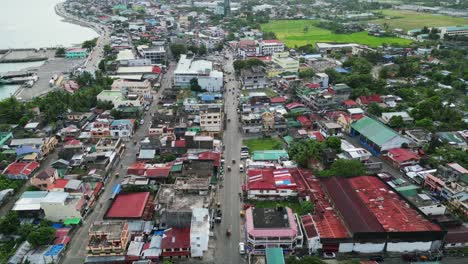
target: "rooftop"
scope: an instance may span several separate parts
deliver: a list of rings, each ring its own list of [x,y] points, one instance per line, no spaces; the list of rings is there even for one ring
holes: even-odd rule
[[[287,169],[282,170],[266,169],[249,169],[247,173],[248,177],[248,183],[247,185],[249,190],[265,190],[288,189],[296,189],[297,187],[296,183]]]
[[[120,235],[122,231],[123,231],[126,224],[126,221],[95,221],[91,226],[89,230],[90,235],[91,234],[99,234],[103,233],[107,235],[107,239],[110,240],[115,240],[120,239]]]
[[[352,124],[351,127],[362,135],[378,145],[381,145],[390,140],[397,137],[402,137],[397,132],[381,123],[369,117],[365,116]]]
[[[119,194],[115,199],[112,205],[106,214],[106,218],[140,218],[143,216],[144,210],[150,196],[150,192],[136,192],[138,193],[133,193]]]
[[[291,209],[286,207],[270,208],[258,208],[252,207],[246,210],[246,225],[248,233],[254,236],[266,237],[271,236],[285,236],[292,237],[297,234],[297,226]]]

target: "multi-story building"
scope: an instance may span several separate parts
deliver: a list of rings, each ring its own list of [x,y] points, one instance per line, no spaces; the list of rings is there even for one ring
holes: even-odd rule
[[[138,47],[138,53],[139,53],[141,57],[151,60],[152,65],[153,64],[161,64],[165,63],[167,59],[166,55],[167,53],[164,46],[161,45],[150,47],[143,45]]]
[[[268,84],[268,81],[266,73],[264,68],[259,66],[254,67],[242,69],[240,74],[242,79],[242,84],[244,89],[258,89],[267,88]]]
[[[120,91],[118,90],[104,90],[99,94],[97,96],[97,100],[104,101],[108,101],[112,103],[114,107],[125,106],[141,106],[143,103],[144,97],[140,95],[136,94],[130,94],[126,96]]]
[[[259,41],[259,48],[260,52],[263,56],[270,55],[280,52],[284,52],[285,46],[283,42],[279,40],[262,40],[264,41]]]
[[[112,83],[111,88],[113,90],[117,90],[122,92],[122,94],[127,95],[131,93],[135,94],[140,95],[146,98],[151,97],[151,89],[152,87],[151,82],[147,81],[149,80],[141,81],[128,81],[120,79],[117,79]]]
[[[129,141],[133,134],[133,128],[134,126],[132,121],[127,119],[121,119],[119,120],[113,120],[110,126],[110,132],[111,136],[113,139],[117,139],[121,138],[124,141]]]
[[[297,186],[290,172],[286,169],[276,170],[272,168],[265,168],[263,169],[249,169],[247,172],[247,183],[245,187],[249,199],[284,199],[297,196]]]
[[[106,119],[98,119],[93,122],[93,123],[90,131],[92,140],[93,139],[107,138],[111,137],[110,130],[110,121]]]
[[[280,66],[281,70],[285,72],[297,73],[299,69],[299,61],[290,57],[288,52],[277,52],[272,54],[272,62],[273,62]]]
[[[204,60],[193,60],[193,58],[183,54],[180,58],[177,67],[174,72],[174,86],[183,87],[189,87],[191,79],[197,79],[198,84],[201,88],[212,92],[221,90],[223,86],[223,73],[219,71],[213,69],[212,62]]]
[[[258,208],[252,207],[246,210],[246,224],[247,241],[248,247],[252,250],[254,254],[259,254],[263,253],[267,247],[277,247],[281,248],[286,252],[294,250],[295,248],[302,247],[302,243],[303,235],[301,229],[298,225],[297,220],[291,209],[286,207],[270,208]]]
[[[443,38],[446,36],[467,36],[468,34],[468,25],[466,26],[455,26],[443,27],[439,28],[441,38]]]
[[[89,232],[89,241],[87,247],[87,256],[118,256],[124,255],[127,245],[128,245],[130,236],[128,228],[128,223],[125,221],[95,221],[91,226]]]
[[[45,198],[40,202],[41,209],[44,210],[45,218],[51,221],[57,222],[61,222],[67,219],[72,218],[81,218],[87,205],[87,201],[81,193],[77,193],[71,194],[67,192],[49,192]]]
[[[211,108],[209,109],[200,111],[200,127],[202,132],[208,132],[208,134],[212,134],[213,135],[217,134],[223,130],[223,113],[221,108]]]
[[[329,93],[333,95],[333,99],[335,103],[340,104],[349,99],[349,97],[351,94],[352,88],[345,84],[336,84],[334,85],[328,89]]]

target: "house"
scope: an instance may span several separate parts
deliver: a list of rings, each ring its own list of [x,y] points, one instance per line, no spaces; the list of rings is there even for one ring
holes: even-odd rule
[[[396,148],[388,150],[387,154],[385,155],[386,159],[390,161],[394,167],[399,168],[406,166],[409,166],[418,164],[420,160],[420,156],[417,154],[407,149],[401,148]]]
[[[6,144],[8,141],[9,140],[13,138],[13,133],[11,132],[0,132],[0,147]]]
[[[400,116],[402,118],[404,123],[411,123],[415,120],[405,111],[401,111],[403,112],[388,112],[382,113],[381,118],[382,122],[386,124],[388,124],[390,121],[392,117]]]
[[[301,216],[301,224],[302,228],[304,231],[305,240],[308,251],[310,255],[316,253],[318,248],[320,248],[320,239],[315,227],[315,224],[313,218],[311,214],[309,214]]]
[[[338,157],[344,159],[349,159],[358,160],[364,162],[368,160],[369,160],[372,155],[370,152],[363,148],[360,148],[356,147],[347,141],[342,139],[341,142],[341,147],[342,153],[338,154]]]
[[[354,137],[355,136],[359,136],[359,140],[362,145],[371,152],[376,155],[380,155],[381,151],[386,151],[395,148],[401,148],[402,145],[411,143],[411,141],[396,132],[390,128],[379,122],[369,117],[366,116],[351,124],[351,128],[350,135]]]
[[[133,121],[135,120],[124,119],[121,119],[117,120],[113,120],[111,124],[110,125],[110,134],[113,139],[121,139],[124,141],[130,141],[130,139],[133,135],[133,130],[134,126]]]
[[[249,207],[245,213],[245,225],[247,237],[247,246],[255,254],[264,253],[266,247],[276,247],[281,248],[285,251],[291,251],[298,247],[302,247],[302,232],[297,222],[296,217],[288,207],[268,208],[263,208]]]
[[[88,52],[86,48],[70,48],[65,51],[65,58],[72,59],[80,59],[85,58],[88,56]]]
[[[242,187],[244,191],[246,191],[249,199],[285,199],[297,196],[297,186],[293,178],[287,169],[277,170],[270,168],[266,168],[264,169],[249,169],[247,172],[247,184]]]
[[[461,149],[467,149],[467,142],[463,136],[456,132],[452,132],[451,131],[447,132],[437,132],[435,135],[438,139],[441,142],[446,143],[453,146],[453,147]]]
[[[49,186],[53,184],[55,180],[59,178],[58,172],[56,169],[52,168],[48,168],[34,175],[31,179],[31,185],[36,187],[42,190],[47,190]]]
[[[373,95],[367,96],[363,95],[356,99],[356,102],[360,105],[368,105],[372,103],[381,103],[382,101],[380,97],[380,95],[375,94]]]
[[[164,233],[163,238],[161,242],[161,257],[171,259],[173,258],[190,257],[191,252],[190,237],[190,228],[186,227],[187,228],[177,228],[173,227],[165,230]]]
[[[87,201],[83,195],[79,193],[71,194],[67,192],[49,192],[46,197],[44,197],[40,203],[41,208],[44,212],[46,219],[56,222],[60,222],[70,218],[81,218],[84,212],[87,207]]]
[[[130,237],[128,227],[128,223],[125,221],[96,221],[90,226],[88,237],[89,237],[87,246],[86,248],[88,256],[123,256],[129,242]]]
[[[267,88],[269,84],[266,73],[264,67],[258,66],[253,66],[255,67],[247,68],[243,68],[240,73],[242,84],[244,89],[260,89]]]
[[[213,65],[212,62],[204,60],[193,60],[193,58],[183,54],[179,60],[173,76],[174,86],[183,87],[190,87],[190,81],[195,78],[198,82],[201,88],[213,92],[217,92],[221,90],[223,86],[223,73],[219,71],[213,69]]]
[[[14,162],[10,164],[3,170],[2,174],[4,174],[7,178],[12,179],[21,179],[26,180],[40,167],[40,163],[34,161],[32,162]]]
[[[92,139],[97,141],[101,138],[109,138],[111,137],[110,130],[110,121],[107,119],[97,119],[92,123],[90,131],[91,137]]]

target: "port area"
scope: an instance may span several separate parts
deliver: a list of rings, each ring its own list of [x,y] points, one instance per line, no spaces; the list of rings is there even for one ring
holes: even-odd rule
[[[25,70],[28,71],[34,72],[39,79],[30,87],[20,87],[14,94],[18,100],[23,100],[28,101],[35,97],[42,96],[51,91],[60,87],[63,76],[68,76],[68,74],[80,69],[85,64],[85,59],[78,59],[56,58],[49,58],[44,64],[39,67],[35,68],[29,68]],[[54,79],[58,81],[54,81],[51,86],[51,79]]]
[[[42,61],[47,60],[55,56],[56,48],[41,48],[39,49],[6,49],[0,50],[0,63],[18,63],[27,62]]]

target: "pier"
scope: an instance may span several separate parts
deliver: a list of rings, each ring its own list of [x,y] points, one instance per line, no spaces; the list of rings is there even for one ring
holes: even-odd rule
[[[0,50],[0,63],[19,63],[26,62],[43,61],[55,57],[56,48],[42,48],[40,49],[8,49]]]

